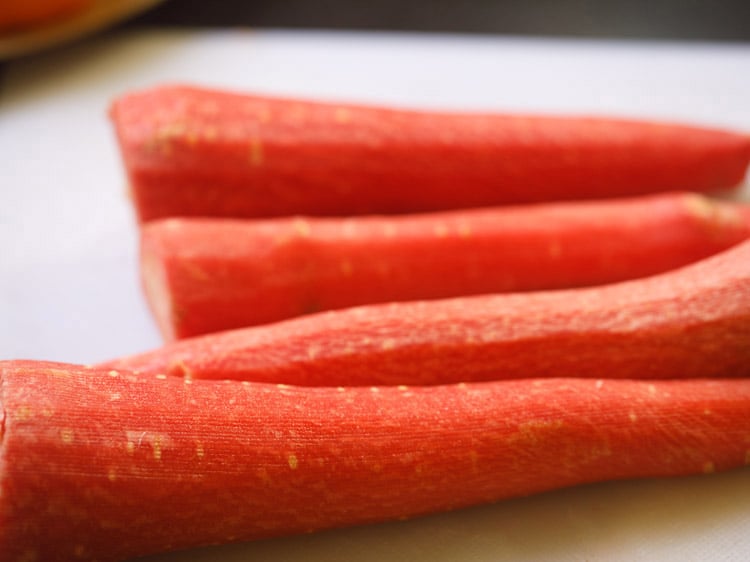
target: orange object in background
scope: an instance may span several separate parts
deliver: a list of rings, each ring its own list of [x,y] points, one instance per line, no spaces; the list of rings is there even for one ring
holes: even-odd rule
[[[56,19],[61,19],[83,10],[89,6],[92,0],[0,0],[0,32],[37,26]]]

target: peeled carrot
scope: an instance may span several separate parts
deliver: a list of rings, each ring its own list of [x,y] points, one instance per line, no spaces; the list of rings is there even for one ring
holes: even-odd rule
[[[167,219],[146,224],[142,229],[141,260],[145,291],[165,339],[170,340],[280,320],[322,310],[337,309],[364,304],[595,285],[636,278],[663,272],[712,255],[750,236],[750,206],[708,200],[700,195],[679,193],[621,200],[552,204],[392,217],[367,217],[340,219],[298,218],[259,220],[193,219]]]
[[[565,117],[416,111],[257,96],[176,86],[131,93],[115,100],[111,111],[138,215],[142,221],[171,216],[272,217],[294,214],[335,215],[413,212],[556,200],[626,196],[673,190],[704,191],[735,187],[743,180],[750,158],[749,135],[683,125],[588,117]]]
[[[750,380],[628,381],[570,379],[532,380],[411,388],[302,388],[238,382],[196,381],[91,370],[64,364],[24,362],[0,362],[0,391],[4,420],[0,458],[0,561],[115,560],[174,549],[268,537],[408,517],[602,480],[674,476],[727,470],[750,462]]]
[[[264,326],[253,327],[182,340],[152,351],[108,362],[105,366],[155,373],[169,373],[194,378],[239,379],[305,385],[431,384],[530,377],[576,377],[649,378],[750,376],[750,240],[687,267],[656,276],[594,288],[372,305],[311,315]]]

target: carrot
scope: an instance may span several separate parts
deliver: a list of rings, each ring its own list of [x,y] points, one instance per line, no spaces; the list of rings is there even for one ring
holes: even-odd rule
[[[728,250],[684,268],[648,278],[591,288],[373,305],[311,315],[264,326],[241,329],[182,340],[152,351],[108,362],[102,366],[154,373],[162,372],[196,378],[241,379],[302,385],[432,384],[522,377],[599,377],[603,372],[610,378],[648,378],[750,376],[750,240]]]
[[[313,312],[373,303],[595,285],[647,276],[663,272],[714,254],[750,236],[750,207],[711,201],[698,195],[679,193],[622,200],[552,204],[381,218],[314,219],[300,218],[234,221],[223,219],[167,219],[146,224],[142,229],[141,260],[145,291],[163,335],[170,340],[281,320]]]
[[[51,21],[67,17],[84,10],[91,4],[91,0],[4,0],[0,9],[0,32],[11,30],[23,29],[47,23]]]
[[[567,199],[600,198],[679,190],[702,191],[731,188],[742,182],[750,157],[749,135],[683,125],[600,118],[432,112],[256,96],[178,86],[169,86],[127,94],[114,102],[111,112],[140,221],[172,216],[268,217],[294,214],[335,215],[414,212]]]
[[[408,517],[602,480],[673,476],[720,471],[740,466],[750,461],[750,380],[628,381],[570,379],[528,380],[412,388],[303,388],[239,382],[199,381],[89,370],[72,365],[28,362],[0,363],[0,393],[4,415],[0,483],[0,561],[117,560],[167,550],[268,537]]]

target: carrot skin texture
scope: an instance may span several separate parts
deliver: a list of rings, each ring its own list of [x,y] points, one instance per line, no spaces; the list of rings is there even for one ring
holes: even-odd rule
[[[270,217],[295,214],[320,215],[388,214],[559,200],[616,197],[677,190],[708,191],[735,187],[743,181],[750,158],[750,135],[682,125],[589,117],[565,117],[416,111],[257,96],[179,86],[166,86],[122,96],[113,103],[111,113],[140,221],[172,216]]]
[[[166,219],[144,224],[141,233],[141,269],[145,293],[164,338],[169,341],[230,329],[274,322],[314,312],[375,303],[444,298],[470,295],[555,289],[599,285],[661,273],[712,255],[750,237],[750,206],[714,201],[696,194],[678,193],[627,199],[511,207],[390,217],[294,218],[259,220],[197,219]]]
[[[4,418],[0,481],[0,560],[116,560],[168,550],[268,537],[414,516],[537,493],[562,487],[604,480],[675,476],[714,472],[742,466],[750,456],[750,380],[623,381],[572,379],[528,380],[412,388],[302,388],[227,381],[196,381],[90,370],[72,365],[18,361],[0,363],[0,384]]]
[[[153,373],[167,373],[195,378],[239,379],[310,386],[428,384],[539,377],[582,377],[637,378],[716,377],[750,376],[750,240],[697,263],[656,276],[599,287],[372,305],[316,314],[267,325],[227,331],[178,341],[145,353],[106,362],[101,366]]]

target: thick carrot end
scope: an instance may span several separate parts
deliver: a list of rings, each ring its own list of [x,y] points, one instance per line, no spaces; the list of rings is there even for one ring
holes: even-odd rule
[[[741,216],[749,236],[750,234],[750,204],[742,204],[737,206],[737,209]]]
[[[141,234],[141,277],[143,290],[152,313],[162,336],[167,343],[173,341],[177,338],[173,328],[177,323],[172,320],[173,316],[176,312],[173,307],[172,294],[168,286],[167,272],[159,256],[160,249],[157,242],[151,238],[148,225],[144,225]]]
[[[745,181],[750,181],[750,176],[748,175],[750,172],[750,135],[744,135],[743,142],[744,148],[742,152],[742,156],[739,159],[741,163],[740,176],[738,183],[738,187],[739,186],[743,185]]]

